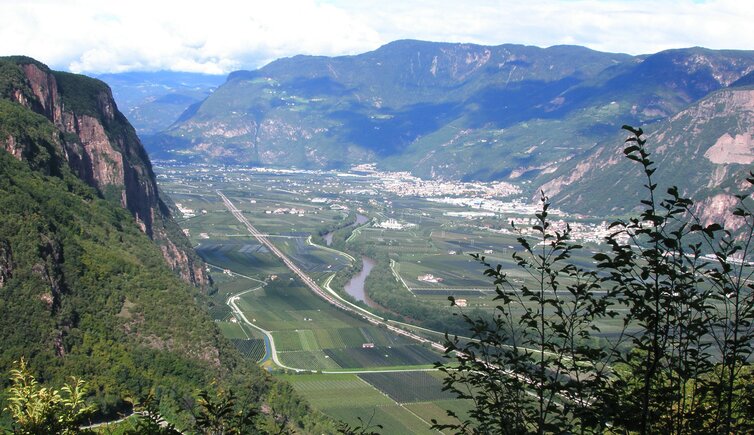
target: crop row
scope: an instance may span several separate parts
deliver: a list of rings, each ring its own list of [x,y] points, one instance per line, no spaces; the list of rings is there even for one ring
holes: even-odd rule
[[[403,345],[390,347],[378,346],[371,348],[356,348],[334,349],[325,349],[324,352],[342,367],[351,368],[388,366],[418,365],[431,364],[438,360],[439,356],[433,352],[419,345]]]
[[[232,342],[245,359],[246,358],[256,362],[262,359],[266,353],[266,347],[263,339],[233,339]]]
[[[392,373],[374,373],[360,374],[359,377],[368,382],[386,394],[398,403],[421,402],[425,402],[452,399],[456,397],[451,393],[446,391],[442,391],[442,380],[425,372],[396,372]]]

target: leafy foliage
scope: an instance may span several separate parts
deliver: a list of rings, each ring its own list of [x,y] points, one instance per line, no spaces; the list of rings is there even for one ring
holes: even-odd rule
[[[62,154],[62,143],[76,140],[62,135],[48,119],[13,101],[0,98],[0,140],[13,151],[13,140],[23,153],[15,157],[0,149],[0,372],[6,372],[20,357],[40,385],[60,385],[72,375],[87,380],[87,398],[96,409],[95,419],[107,419],[131,410],[130,399],[146,397],[151,392],[158,413],[178,427],[187,427],[194,419],[184,404],[197,390],[206,389],[214,380],[221,388],[233,387],[248,397],[247,403],[270,403],[291,416],[289,424],[304,427],[329,427],[331,423],[301,402],[293,391],[275,387],[273,380],[252,363],[246,363],[222,336],[201,305],[206,298],[196,289],[185,284],[167,267],[159,247],[142,232],[131,214],[120,206],[120,194],[112,201],[77,177]],[[65,103],[87,115],[107,112],[96,104],[108,104],[106,85],[85,77],[55,73]],[[120,135],[125,155],[147,183],[152,169],[128,122],[116,111],[105,127],[108,134]],[[0,63],[0,87],[28,91],[21,67],[31,63],[48,73],[48,68],[27,58],[1,58]],[[177,234],[181,231],[171,220],[165,220],[159,230]],[[6,429],[11,411],[0,415],[0,428]],[[4,393],[0,392],[0,408],[10,408]],[[189,243],[183,238],[173,238],[176,244]],[[9,385],[2,379],[0,387]]]
[[[373,424],[372,421],[375,413],[374,410],[369,419],[366,421],[360,416],[356,417],[359,423],[353,426],[343,422],[338,425],[338,433],[345,435],[380,435],[379,429],[383,429],[383,426],[379,424]]]
[[[580,249],[579,245],[569,244],[570,228],[561,233],[552,229],[547,219],[549,206],[546,197],[541,195],[541,212],[536,214],[537,223],[533,227],[539,237],[535,245],[523,236],[517,239],[524,249],[524,254],[513,254],[517,263],[532,276],[537,284],[537,288],[519,287],[509,280],[501,266],[492,266],[479,256],[474,256],[488,268],[484,273],[494,279],[498,303],[493,319],[477,318],[461,314],[471,331],[470,340],[455,338],[448,341],[446,354],[456,353],[458,368],[438,365],[446,374],[445,387],[461,398],[474,400],[475,406],[470,415],[477,423],[467,420],[460,424],[438,425],[438,427],[482,433],[510,433],[575,431],[579,428],[599,425],[602,421],[599,409],[591,405],[600,398],[607,380],[605,365],[600,363],[608,354],[593,337],[593,332],[599,332],[593,321],[609,314],[607,302],[612,295],[595,296],[592,292],[598,287],[599,279],[594,272],[580,269],[568,262],[572,251]]]
[[[121,397],[142,395],[156,382],[189,392],[207,379],[206,369],[211,363],[200,355],[228,356],[228,347],[200,307],[195,304],[192,290],[179,281],[165,265],[158,250],[136,226],[128,212],[97,197],[94,191],[63,168],[63,178],[45,176],[32,171],[3,151],[0,155],[0,243],[7,247],[3,261],[7,274],[0,301],[2,350],[0,354],[0,367],[7,368],[14,359],[26,354],[30,367],[40,371],[42,382],[59,381],[71,374],[90,378],[102,412],[110,413],[124,406]]]
[[[255,430],[256,420],[259,410],[249,403],[237,403],[237,399],[233,391],[227,391],[219,390],[214,398],[208,391],[201,391],[198,395],[197,407],[194,411],[195,426],[201,434],[222,434],[237,435],[251,433]]]
[[[56,149],[56,140],[59,140],[57,132],[46,118],[9,101],[0,98],[0,138],[7,140],[12,137],[16,145],[21,150],[20,155],[32,168],[47,174],[59,174],[60,161]]]
[[[154,434],[152,435],[176,435],[182,433],[175,429],[175,425],[165,420],[161,414],[153,390],[146,397],[140,404],[134,406],[134,413],[137,417],[135,426],[133,429],[125,431],[125,435]]]
[[[549,204],[543,193],[533,229],[538,236],[536,244],[524,237],[518,239],[525,253],[513,255],[518,265],[533,277],[537,288],[512,285],[501,265],[491,266],[481,257],[476,258],[488,267],[485,273],[495,281],[498,304],[493,320],[461,315],[471,331],[471,341],[448,337],[446,355],[457,361],[458,367],[438,365],[447,375],[444,388],[475,402],[469,418],[458,424],[439,425],[435,427],[473,433],[540,433],[561,432],[600,433],[609,429],[641,433],[744,433],[754,430],[754,420],[750,411],[751,358],[754,335],[754,299],[750,259],[754,228],[749,191],[737,196],[740,204],[732,214],[739,219],[740,230],[733,234],[717,224],[705,224],[695,215],[692,201],[681,196],[677,187],[670,187],[664,200],[656,197],[655,169],[640,129],[624,126],[632,134],[623,153],[641,166],[647,198],[642,200],[643,211],[636,217],[612,223],[613,233],[606,239],[610,252],[594,254],[597,271],[585,271],[568,261],[573,251],[582,247],[569,242],[569,227],[558,233],[547,220]],[[607,345],[599,343],[599,320],[615,316],[619,309],[624,310],[622,332]],[[754,186],[754,173],[746,181]]]
[[[622,244],[617,237],[608,238],[612,253],[594,258],[601,262],[598,266],[610,275],[606,281],[615,286],[629,309],[625,325],[638,325],[638,330],[627,334],[633,352],[618,357],[627,370],[616,370],[618,392],[624,389],[630,394],[619,394],[617,405],[622,411],[616,420],[625,426],[643,433],[660,431],[683,432],[709,430],[726,433],[751,430],[754,421],[739,410],[741,393],[737,380],[741,368],[750,364],[754,334],[751,323],[754,318],[752,287],[747,281],[752,275],[749,246],[754,234],[754,223],[748,199],[750,192],[737,196],[741,204],[732,213],[743,221],[742,230],[735,236],[716,223],[705,225],[694,214],[691,200],[680,196],[676,187],[668,188],[666,197],[660,201],[655,199],[654,167],[640,129],[623,126],[634,135],[627,140],[626,156],[642,166],[648,198],[642,201],[645,207],[639,217],[613,223],[618,233],[628,236]],[[754,185],[753,175],[747,178],[749,186]],[[712,256],[704,256],[705,249]]]
[[[31,374],[25,361],[22,358],[11,372],[11,385],[9,389],[8,406],[3,410],[9,412],[14,423],[14,433],[23,434],[63,434],[78,433],[80,424],[90,415],[94,412],[94,406],[86,403],[87,390],[85,384],[81,379],[72,378],[72,384],[65,384],[60,391],[40,386]]]
[[[105,100],[101,99],[103,94],[110,95],[110,89],[104,82],[82,75],[59,71],[55,71],[54,75],[62,97],[65,110],[96,117],[102,112],[101,107]]]

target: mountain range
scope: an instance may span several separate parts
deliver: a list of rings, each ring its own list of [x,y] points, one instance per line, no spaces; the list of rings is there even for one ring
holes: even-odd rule
[[[621,197],[598,194],[605,184],[599,175],[611,150],[620,149],[622,124],[640,126],[656,134],[650,140],[672,138],[660,129],[689,130],[680,123],[693,122],[705,131],[692,129],[674,143],[655,144],[670,154],[688,155],[687,141],[697,141],[701,158],[725,133],[733,138],[748,134],[746,130],[719,130],[726,123],[699,118],[724,115],[693,108],[745,92],[752,81],[754,51],[711,50],[697,47],[637,56],[599,52],[576,46],[535,47],[518,45],[488,46],[406,40],[393,42],[368,53],[342,57],[299,56],[277,60],[255,71],[236,71],[206,99],[188,108],[170,128],[144,139],[150,155],[191,161],[312,168],[345,168],[357,163],[374,162],[386,170],[408,170],[421,177],[469,180],[508,180],[529,185],[532,198],[544,186],[560,208],[578,213],[624,213]],[[689,192],[715,196],[720,187],[705,182],[718,165],[729,165],[728,173],[736,172],[739,162],[716,163],[704,158],[686,163],[699,177],[682,177],[680,172],[669,168],[668,183],[692,182]],[[744,119],[747,105],[727,104],[725,117]],[[611,165],[609,178],[631,178],[620,166]]]
[[[107,83],[112,89],[114,98],[117,102],[119,107],[140,136],[155,134],[169,128],[189,106],[200,103],[225,81],[226,76],[184,72],[162,71],[154,72],[135,72],[100,74],[92,76]]]
[[[253,393],[253,403],[275,400],[287,414],[306,415],[306,407],[239,355],[220,333],[204,307],[213,288],[210,276],[171,216],[171,202],[159,192],[148,155],[188,161],[315,168],[346,168],[356,163],[374,162],[383,170],[408,170],[419,176],[442,179],[505,180],[521,184],[533,196],[542,188],[562,210],[602,216],[624,214],[643,183],[634,166],[622,157],[622,123],[644,127],[658,170],[654,180],[664,186],[680,184],[682,193],[697,199],[696,212],[704,222],[719,218],[737,201],[734,195],[754,161],[754,51],[729,51],[687,48],[639,56],[598,52],[574,45],[543,48],[516,45],[486,46],[399,40],[366,54],[336,57],[299,56],[279,60],[255,71],[235,71],[219,86],[219,77],[168,73],[106,75],[128,116],[136,120],[139,134],[120,110],[109,87],[100,80],[53,70],[30,57],[0,57],[0,372],[24,355],[43,384],[59,384],[73,373],[88,379],[101,417],[128,411],[127,397],[138,398],[156,390],[163,410],[181,415],[180,403],[214,382]],[[735,230],[735,216],[726,224]]]
[[[193,421],[187,406],[199,390],[233,389],[253,406],[272,406],[301,423],[304,415],[316,425],[319,421],[288,387],[276,383],[250,360],[245,360],[221,333],[208,313],[214,288],[203,264],[172,217],[170,202],[158,192],[150,161],[134,129],[118,109],[109,88],[104,82],[80,75],[52,70],[30,57],[0,57],[0,372],[6,373],[23,358],[38,381],[45,386],[58,386],[76,376],[86,381],[99,418],[116,418],[153,394],[161,413],[183,428]],[[5,411],[0,418],[0,431],[11,430]],[[0,389],[0,404],[6,404],[6,388]]]

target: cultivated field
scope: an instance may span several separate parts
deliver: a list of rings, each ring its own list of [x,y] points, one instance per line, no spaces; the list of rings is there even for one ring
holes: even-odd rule
[[[393,373],[368,373],[360,374],[359,377],[373,385],[392,399],[399,403],[422,402],[429,402],[454,399],[454,394],[442,390],[442,379],[427,372],[395,372]]]
[[[511,218],[532,217],[516,213],[498,214],[493,217],[474,217],[469,208],[376,190],[378,180],[368,177],[345,177],[330,173],[233,171],[196,173],[189,168],[172,173],[161,186],[188,214],[178,219],[202,258],[210,265],[217,289],[211,313],[224,335],[230,339],[247,359],[259,360],[265,356],[265,340],[272,339],[281,365],[309,372],[296,374],[269,361],[263,363],[288,382],[318,409],[351,424],[358,423],[357,417],[383,425],[382,433],[433,433],[430,421],[449,422],[445,409],[464,415],[471,405],[441,390],[443,380],[439,372],[416,371],[417,367],[428,368],[442,356],[426,347],[339,310],[312,293],[285,265],[256,240],[226,209],[215,190],[221,190],[268,239],[310,277],[320,283],[333,275],[344,277],[355,264],[341,250],[356,258],[365,250],[392,261],[398,284],[416,303],[448,312],[448,295],[467,299],[467,309],[491,310],[495,306],[493,284],[482,274],[484,267],[470,257],[471,252],[483,255],[493,264],[501,264],[513,283],[532,286],[532,278],[516,266],[511,254],[521,251],[516,234],[499,232]],[[332,251],[311,245],[307,240],[338,228]],[[232,321],[227,299],[240,294],[235,303],[253,327]],[[592,265],[591,255],[596,246],[590,245],[574,259],[585,268]],[[345,226],[358,213],[370,220],[356,229]],[[620,319],[600,325],[607,337],[620,326]],[[354,371],[359,373],[329,374],[311,372]],[[429,282],[425,275],[432,275],[438,282]],[[408,368],[415,371],[386,372]]]
[[[339,375],[327,375],[307,374],[305,375],[289,375],[281,377],[292,384],[295,389],[324,413],[352,424],[358,424],[359,416],[365,422],[380,423],[384,427],[378,432],[386,434],[405,434],[409,433],[428,434],[437,432],[430,429],[432,419],[436,419],[440,422],[449,422],[453,420],[446,415],[446,409],[451,409],[463,416],[470,406],[463,401],[442,399],[442,392],[434,392],[434,399],[428,389],[422,394],[428,399],[422,402],[400,403],[382,391],[377,385],[389,383],[391,378],[386,381],[381,378],[374,383],[365,379],[366,375],[345,374]],[[431,379],[432,385],[439,386],[440,381],[424,372],[407,372],[398,374],[403,376],[394,379],[409,379],[415,376],[421,380]]]

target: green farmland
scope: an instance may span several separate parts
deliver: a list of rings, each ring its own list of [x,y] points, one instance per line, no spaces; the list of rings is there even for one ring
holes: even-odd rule
[[[378,259],[382,280],[364,280],[365,295],[387,291],[381,298],[393,305],[378,307],[379,313],[412,324],[416,319],[401,316],[404,302],[415,313],[433,309],[442,323],[451,313],[447,296],[466,299],[466,309],[489,311],[494,307],[494,287],[483,275],[484,266],[471,258],[470,253],[484,255],[491,264],[501,264],[514,285],[531,284],[531,278],[518,268],[511,255],[521,249],[516,239],[522,235],[498,230],[511,218],[529,217],[527,213],[501,214],[493,218],[462,214],[462,206],[374,190],[377,180],[369,177],[343,177],[326,173],[248,171],[196,174],[189,170],[177,172],[162,186],[187,214],[180,222],[202,258],[209,264],[217,289],[210,312],[223,332],[246,358],[259,361],[276,375],[290,382],[316,409],[350,424],[358,424],[358,417],[383,425],[382,433],[433,433],[430,421],[449,422],[446,409],[463,415],[471,406],[442,391],[442,376],[430,368],[443,357],[425,346],[334,307],[314,293],[258,240],[226,209],[216,190],[221,190],[259,231],[302,271],[318,283],[331,282],[335,291],[346,297],[344,285],[362,265],[361,255]],[[591,265],[592,244],[573,259],[585,268]],[[438,333],[405,326],[416,333],[441,341],[443,326],[432,326]],[[605,338],[620,327],[620,318],[600,324]],[[234,314],[227,303],[231,298],[242,315]],[[273,343],[276,351],[272,358],[265,358]],[[352,224],[357,213],[365,223]],[[392,289],[373,287],[389,284]]]
[[[423,400],[397,401],[379,387],[391,382],[396,383],[406,379],[416,378],[423,382],[429,376],[438,386],[441,382],[425,372],[406,372],[404,373],[386,373],[374,382],[366,378],[375,374],[363,375],[350,374],[328,375],[315,374],[282,376],[282,378],[291,383],[297,391],[327,414],[348,422],[357,423],[359,416],[365,422],[370,420],[383,426],[381,433],[390,434],[416,433],[421,434],[438,433],[430,429],[432,418],[444,423],[451,420],[446,414],[445,409],[451,409],[462,416],[471,407],[465,401],[449,400],[446,394],[438,389],[433,392],[422,390]]]

